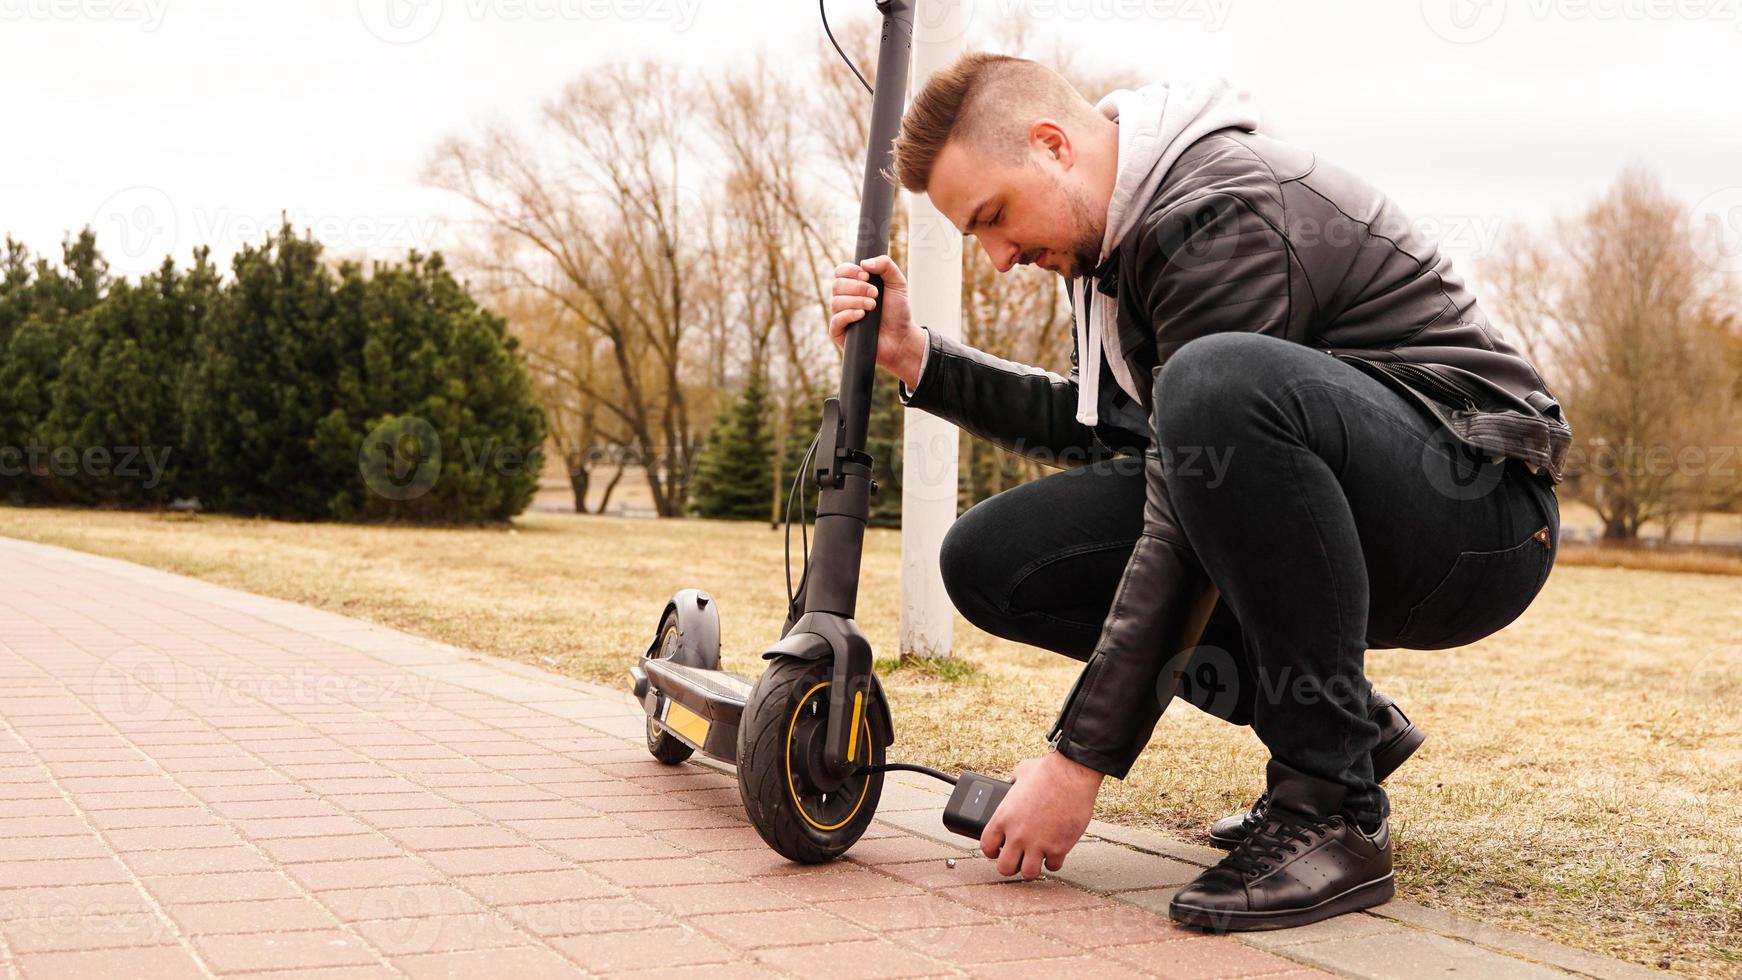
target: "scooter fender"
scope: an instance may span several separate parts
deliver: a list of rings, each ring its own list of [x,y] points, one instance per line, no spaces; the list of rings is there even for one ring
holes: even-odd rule
[[[829,756],[840,764],[843,774],[855,767],[844,759],[852,713],[852,695],[855,690],[876,689],[871,700],[882,724],[885,746],[893,743],[893,722],[879,681],[872,669],[872,651],[868,640],[852,619],[828,613],[811,612],[799,617],[788,633],[763,653],[764,660],[783,656],[814,661],[832,657],[830,711]]]
[[[659,622],[663,623],[666,615],[676,610],[678,626],[678,648],[672,659],[676,662],[705,669],[719,669],[719,657],[721,628],[717,603],[710,594],[702,590],[693,588],[682,590],[675,594],[662,612]],[[660,637],[656,634],[648,650],[648,656],[656,655]]]

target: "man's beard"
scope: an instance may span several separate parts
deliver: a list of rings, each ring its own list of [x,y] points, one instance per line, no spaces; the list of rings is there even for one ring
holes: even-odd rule
[[[1084,275],[1099,264],[1104,230],[1105,214],[1097,215],[1086,195],[1077,187],[1064,187],[1070,204],[1075,237],[1070,253],[1072,264],[1070,272],[1072,278]]]

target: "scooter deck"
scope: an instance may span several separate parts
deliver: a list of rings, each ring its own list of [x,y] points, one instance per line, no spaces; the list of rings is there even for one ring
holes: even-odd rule
[[[637,666],[644,669],[648,682],[644,699],[649,715],[684,742],[712,757],[730,762],[735,762],[737,728],[755,680],[723,670],[702,668],[659,659],[644,659]]]

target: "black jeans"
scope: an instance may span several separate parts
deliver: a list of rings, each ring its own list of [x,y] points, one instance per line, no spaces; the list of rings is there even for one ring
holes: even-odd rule
[[[1364,655],[1367,648],[1439,649],[1467,644],[1506,626],[1530,605],[1550,571],[1559,539],[1559,511],[1552,484],[1513,459],[1497,463],[1470,454],[1414,400],[1323,351],[1261,335],[1236,333],[1202,337],[1182,346],[1158,375],[1153,421],[1175,515],[1222,596],[1177,696],[1235,724],[1249,724],[1275,758],[1305,773],[1344,784],[1349,813],[1368,821],[1390,812],[1369,760],[1378,729],[1368,718]],[[984,500],[961,515],[942,544],[943,581],[960,613],[986,632],[1087,660],[1143,522],[1144,476],[1140,458],[1122,457],[1045,476]]]

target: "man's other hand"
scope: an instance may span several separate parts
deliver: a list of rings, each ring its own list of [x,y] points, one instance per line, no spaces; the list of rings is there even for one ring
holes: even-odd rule
[[[1080,839],[1091,820],[1094,802],[1105,775],[1053,751],[1041,757],[1020,762],[1012,774],[1012,784],[980,837],[982,852],[989,858],[997,859],[997,871],[1004,876],[1021,873],[1026,880],[1038,877],[1043,867],[1054,872],[1063,867],[1065,856]]]

